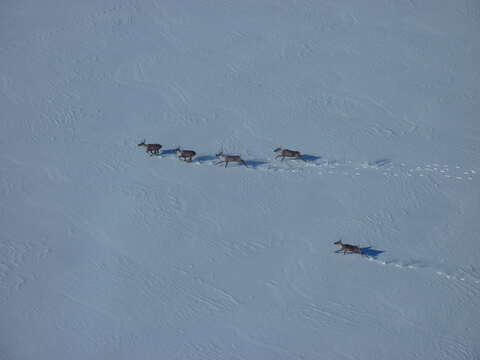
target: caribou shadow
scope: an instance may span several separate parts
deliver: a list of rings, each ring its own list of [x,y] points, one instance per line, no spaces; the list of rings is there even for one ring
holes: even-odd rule
[[[385,251],[373,249],[372,248],[370,245],[369,247],[365,247],[361,248],[360,249],[363,255],[373,258],[377,258],[378,256],[379,255],[385,252]]]
[[[195,157],[195,158],[194,162],[198,163],[202,163],[212,161],[218,158],[214,157],[216,156],[210,155],[203,155]]]
[[[377,168],[382,167],[386,165],[390,164],[391,161],[388,159],[378,159],[380,160],[373,161],[368,163],[368,167],[369,166]]]
[[[322,157],[321,156],[317,156],[308,154],[302,154],[303,159],[308,162],[311,161],[311,162],[316,161],[322,159]]]
[[[260,160],[245,160],[245,163],[250,167],[255,169],[256,168],[260,166],[264,165],[268,163],[268,161]]]
[[[161,151],[160,156],[167,155],[171,155],[176,154],[175,150],[173,149],[164,149],[166,150],[162,150],[162,153]]]

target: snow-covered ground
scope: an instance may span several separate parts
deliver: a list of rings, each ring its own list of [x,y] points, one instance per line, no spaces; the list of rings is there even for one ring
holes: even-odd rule
[[[4,0],[0,6],[0,360],[47,359],[246,359],[350,359],[478,359],[480,355],[480,220],[480,3],[476,0],[321,0],[239,0],[116,0],[64,1]],[[365,248],[370,257],[336,255],[334,241],[339,239]],[[249,166],[215,166],[214,154],[220,150],[241,155]],[[305,152],[307,161],[275,160],[273,149],[281,146]],[[170,149],[179,146],[198,151],[197,159],[190,164],[178,161]],[[164,145],[161,157],[149,157],[137,144],[144,139]]]

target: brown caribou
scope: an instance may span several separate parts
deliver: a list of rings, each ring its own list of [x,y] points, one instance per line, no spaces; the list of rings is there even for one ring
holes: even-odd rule
[[[273,151],[280,154],[275,157],[276,158],[281,157],[281,161],[285,159],[285,157],[291,158],[302,159],[300,160],[306,161],[299,151],[295,151],[287,149],[279,148],[278,148]]]
[[[183,150],[179,147],[173,150],[175,151],[175,152],[179,158],[187,162],[192,162],[193,157],[196,155],[196,152],[192,150]]]
[[[362,251],[359,246],[341,243],[343,242],[340,240],[337,241],[333,244],[340,246],[340,249],[335,252],[343,252],[344,256],[347,252],[359,254],[363,254]]]
[[[158,144],[146,144],[145,141],[146,141],[145,139],[137,146],[142,146],[146,148],[146,152],[150,154],[150,156],[157,155],[159,155],[159,151],[162,147],[162,145]]]
[[[229,162],[235,162],[243,164],[244,166],[248,168],[248,166],[244,160],[238,155],[227,155],[222,153],[224,152],[219,152],[221,153],[216,154],[216,157],[221,159],[221,161],[215,164],[218,165],[222,163],[225,163],[225,168],[227,167]]]

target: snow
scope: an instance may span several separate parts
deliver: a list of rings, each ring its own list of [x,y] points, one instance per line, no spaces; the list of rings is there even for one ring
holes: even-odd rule
[[[438,359],[477,359],[480,355],[480,252],[479,235],[480,107],[480,4],[471,0],[445,1],[292,1],[172,1],[168,0],[42,1],[3,1],[0,13],[0,359]],[[372,257],[334,254],[337,239],[364,247]],[[216,166],[216,152],[240,154],[249,166]],[[276,160],[273,149],[280,146],[303,152],[308,161]],[[179,161],[171,150],[179,146],[198,152],[192,164]],[[163,145],[163,155],[151,157],[138,145],[142,140]]]

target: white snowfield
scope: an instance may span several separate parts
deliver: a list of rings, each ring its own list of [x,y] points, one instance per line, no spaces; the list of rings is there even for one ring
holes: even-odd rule
[[[260,0],[90,0],[7,0],[0,2],[0,360],[166,359],[217,360],[386,360],[469,360],[480,359],[480,3],[476,0]],[[277,146],[300,151],[308,161],[275,159]],[[367,256],[336,254],[338,240],[362,247]],[[240,155],[250,168],[235,163],[216,165],[216,152]],[[178,146],[198,152],[192,163],[180,161],[172,150]],[[149,156],[139,144],[142,140],[163,145],[161,156]]]

